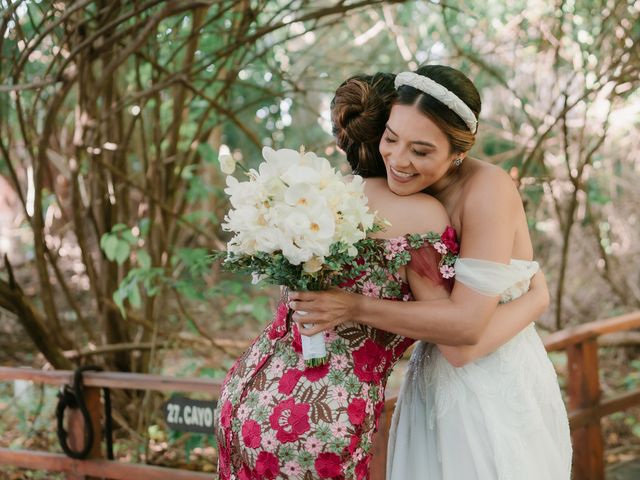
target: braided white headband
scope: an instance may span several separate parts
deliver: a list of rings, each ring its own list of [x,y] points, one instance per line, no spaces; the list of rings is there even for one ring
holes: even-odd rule
[[[462,119],[472,133],[475,133],[477,128],[477,120],[471,109],[460,98],[443,86],[428,77],[417,74],[413,72],[402,72],[396,75],[394,84],[396,89],[403,85],[407,85],[417,89],[433,97],[448,107]]]

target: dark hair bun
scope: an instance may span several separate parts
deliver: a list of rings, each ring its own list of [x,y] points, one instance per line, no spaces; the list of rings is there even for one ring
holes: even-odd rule
[[[333,130],[337,145],[347,154],[347,158],[354,172],[366,176],[384,176],[386,172],[379,151],[379,143],[387,122],[392,103],[395,98],[394,75],[386,73],[378,73],[374,75],[363,75],[355,76],[347,80],[337,89],[331,105],[331,115]]]

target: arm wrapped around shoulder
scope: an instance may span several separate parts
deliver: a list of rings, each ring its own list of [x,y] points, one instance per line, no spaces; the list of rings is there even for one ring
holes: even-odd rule
[[[454,277],[444,278],[440,268],[440,262],[442,255],[436,250],[432,244],[426,242],[422,247],[415,249],[410,249],[411,259],[407,267],[419,275],[431,281],[435,285],[440,286],[444,286],[450,293],[454,283]]]

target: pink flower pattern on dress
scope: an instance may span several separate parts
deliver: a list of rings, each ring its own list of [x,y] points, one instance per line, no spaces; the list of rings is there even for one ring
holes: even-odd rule
[[[447,279],[452,278],[455,276],[455,271],[454,267],[445,265],[444,265],[439,268],[441,274],[443,278]]]
[[[314,437],[309,437],[306,442],[305,445],[305,449],[312,454],[315,455],[321,452],[324,446],[324,444],[318,439]]]
[[[343,324],[324,335],[330,363],[314,368],[305,368],[301,355],[301,340],[296,324],[289,321],[286,296],[278,305],[272,322],[232,367],[226,377],[218,404],[220,409],[216,431],[219,453],[218,473],[220,480],[262,479],[330,479],[355,480],[368,478],[371,443],[384,403],[384,392],[388,376],[393,366],[414,340],[358,324]],[[412,300],[410,289],[399,273],[399,267],[409,262],[411,256],[403,253],[417,248],[436,248],[433,244],[438,241],[449,248],[448,241],[456,235],[443,238],[435,233],[424,239],[424,246],[416,246],[415,235],[376,242],[375,258],[359,276],[341,286],[347,290],[375,297],[404,301]],[[440,266],[435,255],[433,268],[437,271]]]
[[[437,252],[441,254],[445,254],[447,251],[447,247],[444,243],[440,242],[437,242],[433,244],[433,246]]]
[[[269,431],[262,436],[262,442],[261,442],[263,449],[269,452],[275,451],[280,444],[279,443],[276,438],[275,432]]]
[[[380,287],[373,282],[371,281],[366,281],[362,287],[362,289],[361,293],[364,295],[371,297],[375,297],[375,298],[379,297],[380,291]]]
[[[389,239],[385,249],[385,258],[388,260],[392,260],[395,256],[404,251],[408,248],[408,243],[405,236]]]
[[[337,422],[331,425],[331,431],[333,435],[337,438],[341,438],[347,435],[349,427],[348,427],[347,423],[343,422]]]

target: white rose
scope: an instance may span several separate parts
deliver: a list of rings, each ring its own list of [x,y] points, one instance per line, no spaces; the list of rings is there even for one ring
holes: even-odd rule
[[[322,257],[314,256],[312,258],[303,264],[303,270],[307,273],[314,273],[318,271],[322,268],[324,260]]]

